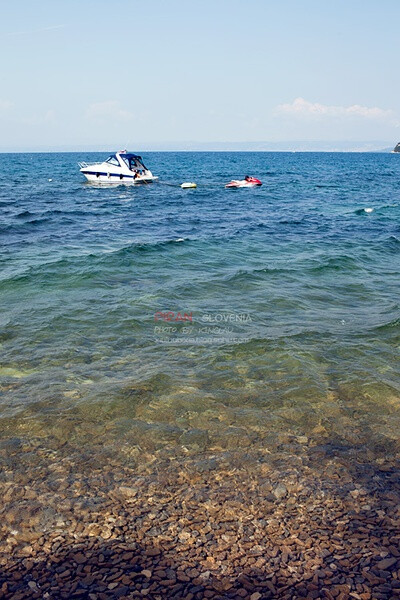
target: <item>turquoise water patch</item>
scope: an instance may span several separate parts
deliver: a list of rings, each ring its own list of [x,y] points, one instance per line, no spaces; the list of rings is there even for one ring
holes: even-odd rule
[[[400,162],[392,154],[178,153],[150,153],[144,158],[161,180],[145,187],[94,187],[83,183],[76,161],[99,157],[68,154],[31,154],[29,186],[16,177],[23,155],[1,155],[0,198],[2,209],[0,264],[0,354],[0,435],[45,440],[55,448],[69,443],[74,452],[83,446],[111,449],[124,460],[141,461],[141,452],[192,453],[267,445],[273,434],[329,438],[378,448],[399,441],[399,346]],[[265,182],[261,188],[230,193],[223,183],[248,171]],[[188,179],[188,172],[199,188],[188,195],[177,184]]]

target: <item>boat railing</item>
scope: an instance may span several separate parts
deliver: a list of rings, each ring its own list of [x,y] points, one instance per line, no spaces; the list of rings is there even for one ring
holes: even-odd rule
[[[81,168],[86,168],[88,167],[102,164],[102,162],[93,162],[89,163],[82,161],[83,162],[78,162],[78,166]]]

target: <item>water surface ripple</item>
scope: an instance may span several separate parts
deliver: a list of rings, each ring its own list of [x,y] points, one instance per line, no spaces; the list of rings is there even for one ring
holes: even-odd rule
[[[178,452],[189,430],[208,432],[197,449],[228,448],[234,430],[235,445],[266,444],[271,432],[284,431],[299,435],[323,435],[357,444],[397,443],[400,428],[399,391],[400,156],[388,154],[272,153],[147,153],[144,158],[160,182],[142,187],[98,187],[85,183],[77,168],[77,160],[102,159],[103,155],[54,154],[0,155],[0,288],[2,308],[0,316],[0,437],[8,438],[13,435],[71,445],[71,453],[83,444],[98,443],[98,451],[113,444]],[[252,173],[264,182],[259,189],[224,190],[225,181]],[[191,315],[191,321],[166,321],[159,314],[168,312]],[[194,180],[197,190],[181,190],[179,183]]]

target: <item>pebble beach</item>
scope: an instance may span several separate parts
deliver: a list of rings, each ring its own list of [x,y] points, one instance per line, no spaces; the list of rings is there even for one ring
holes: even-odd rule
[[[305,436],[280,435],[244,450],[231,449],[214,453],[202,453],[196,443],[187,448],[187,456],[168,457],[161,451],[140,457],[135,468],[113,463],[112,455],[103,465],[88,457],[84,469],[73,460],[67,443],[58,453],[55,461],[50,448],[22,447],[17,438],[1,446],[0,455],[10,470],[15,460],[24,460],[26,472],[1,485],[1,554],[0,597],[16,600],[27,598],[84,598],[104,600],[116,598],[187,599],[318,599],[387,599],[400,597],[400,510],[398,448],[369,450],[331,442],[324,431],[310,439]]]

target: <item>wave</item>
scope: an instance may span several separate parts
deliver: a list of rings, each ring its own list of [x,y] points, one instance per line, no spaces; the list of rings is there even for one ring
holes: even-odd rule
[[[266,267],[264,268],[249,270],[244,270],[242,269],[231,275],[225,278],[224,281],[230,283],[237,283],[245,280],[254,279],[264,278],[265,275],[278,275],[283,273],[287,273],[296,269],[285,268],[271,267]]]
[[[354,213],[358,215],[371,214],[375,209],[372,207],[368,207],[364,208],[360,208],[355,210]]]
[[[30,228],[35,228],[39,226],[49,222],[51,219],[45,217],[43,218],[39,218],[24,222],[24,223],[0,225],[0,233],[5,233],[26,234]]]
[[[188,238],[174,238],[176,239],[162,240],[154,242],[149,242],[133,243],[119,249],[95,255],[89,255],[92,256],[96,256],[102,259],[105,257],[111,256],[116,257],[139,253],[149,253],[167,250],[168,249],[173,246],[180,245],[183,243],[193,241]]]
[[[378,242],[375,247],[376,248],[381,251],[386,252],[386,251],[393,252],[398,252],[400,248],[400,240],[394,235],[392,235],[387,238]]]
[[[25,210],[15,215],[15,218],[19,218],[17,219],[31,217],[36,216],[36,213],[34,213],[28,210]]]
[[[283,219],[278,221],[279,224],[290,225],[299,225],[304,223],[305,219],[304,218],[298,219],[295,218],[291,219]]]
[[[323,271],[327,271],[331,270],[335,271],[346,270],[355,270],[361,268],[361,265],[353,258],[346,255],[340,255],[342,256],[331,257],[317,265],[310,268],[308,270],[315,273],[319,273]]]
[[[308,262],[298,263],[294,266],[268,267],[257,268],[250,270],[245,270],[241,269],[229,276],[224,280],[232,283],[254,278],[263,278],[267,275],[276,276],[283,274],[294,273],[298,273],[304,275],[304,273],[320,273],[324,271],[335,270],[350,270],[362,268],[354,258],[344,256],[332,257],[316,265],[312,265]]]
[[[396,329],[400,329],[400,317],[399,317],[392,320],[377,326],[372,330],[382,332],[384,331]]]
[[[269,223],[259,222],[261,223],[254,223],[247,225],[242,228],[237,229],[232,231],[232,232],[229,237],[235,237],[239,235],[243,235],[243,233],[247,233],[256,232],[262,230],[262,229],[271,230],[271,224]]]
[[[64,257],[57,260],[48,261],[44,262],[37,266],[31,267],[20,273],[6,277],[1,281],[13,283],[27,281],[36,278],[44,278],[45,282],[49,276],[64,278],[69,276],[74,277],[94,277],[98,276],[101,268],[107,263],[111,261],[117,261],[136,254],[149,253],[166,250],[172,246],[179,246],[192,240],[182,238],[177,238],[172,240],[168,240],[151,243],[141,243],[131,244],[122,248],[95,253],[91,253],[74,256]]]
[[[400,240],[396,236],[392,235],[387,240],[390,245],[395,247],[400,245]]]
[[[393,203],[395,204],[385,204],[380,206],[374,207],[370,207],[358,208],[354,210],[354,214],[360,215],[373,213],[371,212],[382,213],[394,209],[398,208],[399,204],[397,203]]]
[[[54,209],[53,209],[48,211],[47,210],[46,214],[53,215],[61,215],[66,216],[68,217],[72,215],[75,216],[80,216],[97,215],[98,213],[97,211],[93,211],[78,209],[72,210]]]

